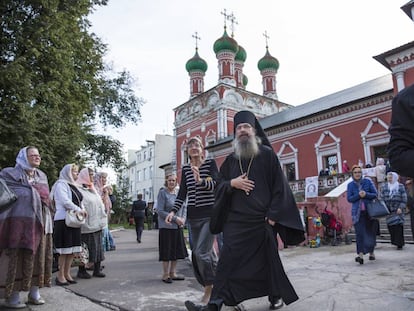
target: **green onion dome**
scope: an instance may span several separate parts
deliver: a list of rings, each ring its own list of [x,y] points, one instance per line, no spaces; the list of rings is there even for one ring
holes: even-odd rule
[[[206,72],[208,67],[206,61],[203,60],[198,54],[198,50],[196,47],[196,51],[195,54],[191,59],[187,61],[186,65],[186,69],[188,72],[195,71],[201,71],[205,73]]]
[[[269,52],[267,46],[266,48],[266,52],[265,56],[261,59],[259,60],[258,65],[258,69],[261,71],[265,69],[274,69],[277,71],[279,67],[279,62],[275,57],[271,56]]]
[[[238,45],[236,41],[228,35],[225,27],[223,36],[215,41],[213,48],[213,49],[216,54],[221,51],[225,50],[229,50],[235,53],[239,52],[238,51]]]
[[[248,83],[248,79],[246,75],[243,74],[243,81],[242,82],[245,87],[246,87]]]
[[[239,61],[244,63],[246,61],[247,55],[247,54],[245,50],[242,46],[238,45],[238,51],[236,55],[235,56],[235,61]]]

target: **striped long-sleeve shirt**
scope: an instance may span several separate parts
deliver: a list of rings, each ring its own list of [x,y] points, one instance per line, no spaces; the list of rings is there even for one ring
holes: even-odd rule
[[[182,206],[188,196],[187,209],[187,219],[197,219],[211,217],[214,200],[214,192],[218,175],[218,171],[217,166],[214,160],[208,159],[200,166],[199,171],[201,180],[200,183],[196,183],[190,164],[183,166],[182,170],[180,188],[172,211],[177,212]]]

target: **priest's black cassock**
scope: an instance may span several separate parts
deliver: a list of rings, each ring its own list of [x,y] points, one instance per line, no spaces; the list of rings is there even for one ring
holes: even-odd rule
[[[224,244],[221,250],[211,297],[210,304],[221,305],[222,301],[225,305],[234,306],[245,300],[258,297],[269,296],[269,300],[274,303],[277,298],[282,298],[285,304],[289,304],[297,300],[298,296],[286,275],[278,253],[276,238],[277,230],[286,245],[296,245],[304,240],[304,231],[298,210],[292,193],[277,157],[272,148],[268,146],[268,140],[264,135],[265,143],[259,146],[259,153],[252,159],[240,159],[233,153],[228,156],[220,169],[219,183],[216,192],[216,203],[211,225],[212,231],[223,231],[223,238]],[[248,170],[248,179],[255,181],[255,188],[249,193],[231,187],[230,183],[231,179],[236,178]],[[268,224],[266,217],[277,222],[274,227]],[[261,129],[256,120],[253,124],[260,133]],[[251,160],[250,169],[248,169]]]

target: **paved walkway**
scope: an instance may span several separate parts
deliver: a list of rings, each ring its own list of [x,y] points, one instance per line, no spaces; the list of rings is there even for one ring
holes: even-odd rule
[[[407,245],[401,252],[389,244],[379,244],[376,250],[377,261],[367,261],[363,266],[354,262],[355,243],[351,245],[325,246],[315,249],[304,247],[289,248],[280,252],[285,269],[300,298],[297,302],[281,309],[287,311],[331,310],[340,311],[354,310],[369,311],[387,311],[391,310],[406,311],[414,311],[414,244]],[[202,295],[202,289],[193,276],[190,263],[184,259],[178,263],[179,273],[186,275],[186,280],[167,284],[161,282],[161,265],[158,261],[158,230],[144,231],[142,244],[136,243],[134,230],[128,229],[113,233],[118,250],[106,253],[105,268],[106,278],[93,278],[89,280],[79,280],[78,284],[62,287],[54,286],[50,288],[41,289],[41,294],[48,302],[41,306],[30,306],[25,310],[46,311],[102,311],[107,310],[134,311],[161,311],[170,310],[185,311],[184,301],[188,299],[197,301]],[[260,298],[243,302],[242,306],[245,311],[261,311],[268,310],[267,298]],[[26,299],[27,295],[23,292],[21,298]],[[75,267],[72,274],[76,275]]]

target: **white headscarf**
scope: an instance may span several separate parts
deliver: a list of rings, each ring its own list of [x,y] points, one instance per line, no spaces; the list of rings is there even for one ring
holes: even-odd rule
[[[392,174],[392,181],[390,182],[388,182],[388,187],[390,192],[390,196],[392,196],[398,193],[399,186],[399,182],[398,181],[399,175],[397,173],[393,172],[390,172],[386,175],[391,174]]]
[[[62,182],[74,185],[76,185],[74,178],[73,180],[72,171],[72,167],[76,164],[67,164],[62,168],[61,172],[60,170],[59,178],[54,184],[50,193],[50,198],[53,199],[55,190],[57,184]]]
[[[27,155],[27,151],[28,147],[27,146],[21,149],[20,150],[16,158],[16,166],[20,166],[22,168],[27,171],[31,171],[35,170],[35,167],[31,166],[28,160]]]

